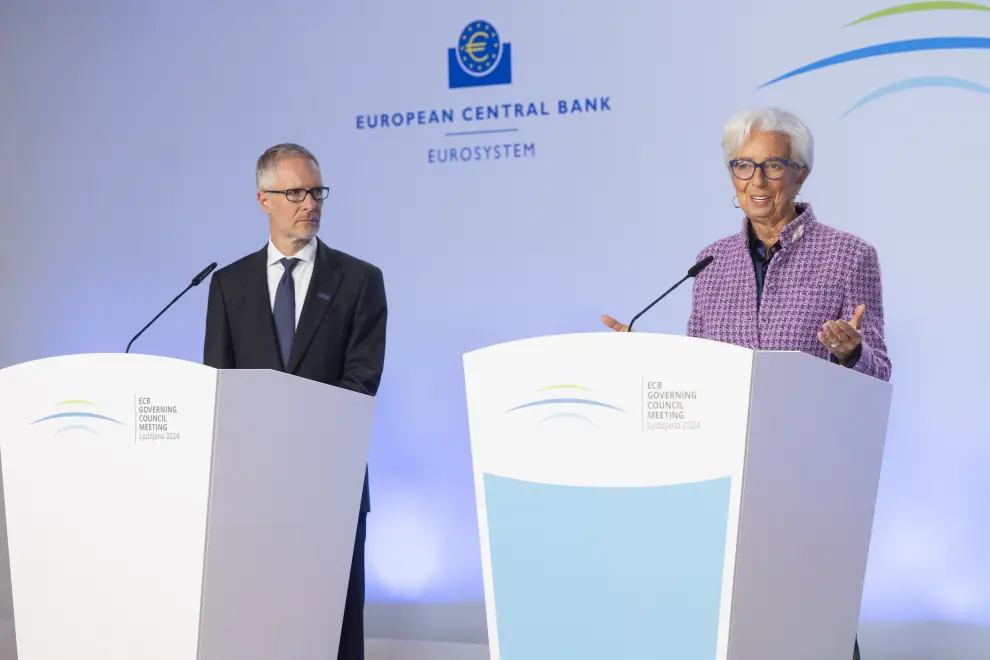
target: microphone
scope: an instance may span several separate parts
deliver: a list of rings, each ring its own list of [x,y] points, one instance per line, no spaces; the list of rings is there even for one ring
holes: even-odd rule
[[[675,284],[634,317],[629,324],[629,331],[632,331],[632,327],[636,320],[648,311],[665,297],[677,288],[688,279],[696,277],[699,274],[714,261],[714,256],[707,256],[692,266],[688,271],[687,275]]]
[[[192,288],[199,285],[217,266],[216,261],[208,266],[193,278],[188,286],[177,296],[131,339],[127,346],[125,353],[129,353],[132,344],[160,317],[176,302],[187,292]]]

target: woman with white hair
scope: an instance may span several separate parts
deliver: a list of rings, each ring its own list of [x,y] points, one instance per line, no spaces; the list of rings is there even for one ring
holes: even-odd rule
[[[695,278],[691,313],[688,323],[688,335],[763,350],[799,350],[886,381],[892,374],[885,341],[881,276],[876,250],[864,240],[817,221],[809,203],[798,202],[799,192],[813,168],[814,152],[813,137],[805,124],[791,113],[775,108],[744,111],[733,117],[726,126],[722,143],[728,172],[736,193],[732,204],[744,213],[741,230],[712,244],[699,254],[698,260],[711,256],[715,260]],[[628,326],[604,315],[603,322],[615,331],[629,331]],[[859,660],[858,640],[854,645],[854,660]]]
[[[797,201],[800,189],[812,170],[814,154],[813,138],[807,126],[793,114],[775,107],[741,112],[728,122],[723,139],[726,164],[736,193],[732,204],[744,212],[741,231],[715,242],[700,253],[699,260],[712,255],[714,262],[695,279],[691,314],[688,324],[688,335],[764,350],[801,350],[886,381],[892,372],[884,336],[882,286],[876,250],[864,240],[821,223],[815,217],[810,204]],[[615,331],[628,331],[628,326],[604,315],[603,322]]]

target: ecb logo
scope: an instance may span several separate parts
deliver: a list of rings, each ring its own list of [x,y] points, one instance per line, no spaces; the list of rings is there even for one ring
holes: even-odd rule
[[[448,65],[449,85],[450,89],[507,84],[511,84],[511,44],[502,42],[495,28],[486,21],[475,21],[466,26],[460,35],[457,47],[448,49]]]
[[[114,425],[123,426],[122,422],[108,416],[95,412],[97,404],[83,399],[69,399],[56,403],[54,412],[33,421],[31,425],[41,424],[47,422],[55,422],[58,428],[51,433],[56,436],[68,432],[85,432],[98,437],[101,435],[96,429],[107,424],[99,424],[95,422],[107,422]]]

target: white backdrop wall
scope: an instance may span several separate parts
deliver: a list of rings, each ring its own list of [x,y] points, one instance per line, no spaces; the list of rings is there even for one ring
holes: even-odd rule
[[[383,267],[390,307],[387,363],[373,437],[368,558],[369,600],[375,603],[479,603],[482,593],[460,354],[488,344],[540,334],[597,330],[603,311],[626,319],[683,274],[702,246],[741,227],[719,145],[723,122],[742,107],[780,104],[800,114],[815,132],[818,159],[803,193],[821,220],[872,241],[881,256],[895,397],[863,606],[863,620],[990,626],[989,525],[990,426],[984,417],[988,367],[985,245],[990,241],[985,198],[990,142],[990,12],[971,10],[905,12],[843,27],[888,5],[881,1],[793,2],[756,7],[720,0],[687,3],[605,2],[319,2],[35,2],[7,0],[0,5],[0,186],[5,254],[0,263],[0,366],[54,354],[123,350],[129,338],[211,260],[224,264],[265,244],[267,225],[253,198],[253,161],[268,145],[298,141],[317,152],[331,193],[324,210],[323,240]],[[447,53],[472,21],[489,21],[511,48],[511,84],[450,89]],[[170,311],[135,346],[141,352],[200,360],[206,289],[201,286]],[[940,49],[877,56],[825,67],[760,88],[778,76],[836,53],[902,40],[968,36],[968,42],[921,42]],[[637,324],[642,331],[683,333],[691,296],[685,286]],[[465,109],[518,103],[547,115],[465,121]],[[513,157],[438,163],[436,152],[493,147],[507,144]],[[843,113],[874,90],[908,79],[907,88]],[[559,101],[595,99],[597,111],[559,114]],[[452,112],[453,122],[420,125],[431,110]],[[394,113],[413,113],[413,125],[394,126]],[[832,415],[827,392],[809,392]],[[384,114],[390,126],[371,128],[369,117]]]

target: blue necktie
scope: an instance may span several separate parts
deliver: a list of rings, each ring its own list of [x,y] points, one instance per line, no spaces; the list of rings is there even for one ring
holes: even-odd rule
[[[277,286],[273,311],[275,330],[284,369],[288,369],[288,365],[291,354],[295,330],[295,289],[292,271],[300,259],[295,258],[284,258],[280,260],[284,268],[284,272]]]

